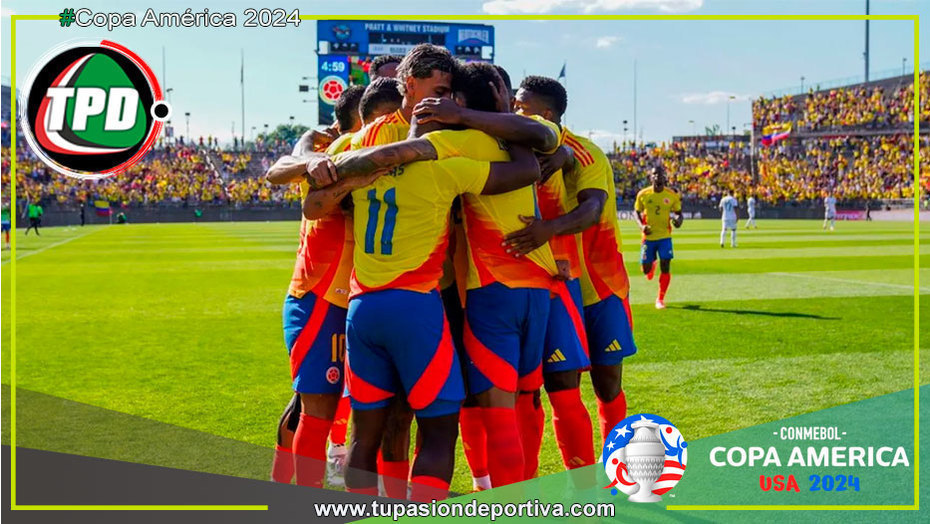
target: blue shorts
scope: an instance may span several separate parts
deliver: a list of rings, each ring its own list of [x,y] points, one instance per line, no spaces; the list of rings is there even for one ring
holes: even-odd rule
[[[591,366],[587,351],[587,339],[584,326],[581,290],[579,279],[574,279],[557,286],[555,293],[550,300],[550,307],[543,356],[543,374],[576,370],[586,370]]]
[[[623,358],[635,354],[637,350],[632,333],[632,320],[621,298],[615,295],[610,296],[594,304],[584,307],[585,323],[589,346],[591,363],[598,365],[614,365],[622,363]]]
[[[656,254],[660,260],[673,260],[673,250],[671,237],[658,240],[643,240],[641,248],[641,264],[645,265],[652,264],[656,259]]]
[[[0,232],[6,232],[11,230],[11,222],[7,221],[2,221],[4,222],[0,222]]]
[[[465,311],[466,319],[464,340],[469,359],[465,364],[470,394],[482,393],[493,386],[508,392],[533,391],[542,386],[542,356],[550,305],[549,291],[545,289],[521,288],[511,288],[496,282],[484,287],[468,290]]]
[[[458,413],[464,394],[462,375],[458,357],[454,348],[439,292],[422,293],[406,290],[388,289],[360,295],[350,300],[347,319],[347,379],[353,409],[362,410],[385,408],[396,393],[402,391],[406,393],[408,403],[418,417],[434,417]]]
[[[293,382],[292,387],[297,393],[316,394],[342,394],[344,387],[343,373],[346,345],[345,331],[347,310],[332,304],[309,292],[299,299],[289,295],[285,298],[283,310],[283,323],[285,342],[290,357],[291,371]]]

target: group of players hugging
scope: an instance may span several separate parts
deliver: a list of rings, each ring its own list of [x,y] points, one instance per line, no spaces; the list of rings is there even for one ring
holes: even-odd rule
[[[335,106],[336,123],[324,132],[310,131],[265,174],[272,184],[300,184],[304,205],[296,264],[283,309],[283,325],[295,395],[280,420],[272,480],[315,487],[344,485],[347,491],[424,502],[448,497],[459,430],[476,491],[536,477],[545,421],[540,392],[544,388],[551,407],[554,432],[565,468],[574,469],[596,463],[592,420],[579,389],[583,376],[591,377],[602,441],[628,411],[621,380],[623,359],[636,353],[628,296],[629,280],[623,263],[613,175],[607,156],[588,139],[571,133],[561,122],[567,103],[566,91],[556,79],[527,76],[515,93],[505,70],[487,63],[461,64],[444,48],[421,43],[404,56],[379,56],[370,66],[371,85],[345,89]],[[666,188],[655,204],[657,217],[643,203],[643,234],[660,237],[670,223],[669,212],[681,212],[677,194]],[[652,260],[642,268],[651,278],[659,243],[648,239]],[[412,418],[417,422],[412,467],[409,457]],[[658,168],[652,176],[664,185],[664,175]],[[346,446],[346,424],[351,416],[351,436]],[[663,265],[662,294],[667,286],[667,268]]]

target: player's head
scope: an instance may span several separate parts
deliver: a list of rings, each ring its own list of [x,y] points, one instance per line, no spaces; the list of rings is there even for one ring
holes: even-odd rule
[[[336,101],[334,111],[337,124],[341,133],[353,132],[358,131],[361,127],[362,123],[359,117],[359,104],[365,90],[364,86],[351,86],[344,90]]]
[[[384,77],[395,78],[398,65],[400,64],[404,57],[399,55],[380,55],[373,59],[369,67],[369,76],[372,81]]]
[[[360,101],[358,109],[363,125],[367,125],[379,117],[396,111],[401,105],[403,98],[400,93],[398,87],[399,82],[395,78],[385,77],[381,77],[376,79],[365,89]]]
[[[509,112],[513,112],[514,104],[514,92],[512,83],[511,78],[505,69],[501,66],[495,64],[494,66],[501,78],[509,94]]]
[[[559,123],[567,107],[567,94],[564,88],[556,79],[540,76],[528,76],[522,81],[519,89],[516,94],[514,106],[517,113],[530,116],[537,115],[555,123]]]
[[[425,98],[431,97],[440,98],[447,98],[451,96],[452,88],[452,79],[460,65],[447,49],[430,44],[418,44],[404,58],[397,67],[396,78],[400,81],[399,88],[411,107]]]
[[[657,164],[651,169],[650,174],[650,180],[652,183],[654,190],[660,191],[667,186],[667,177],[664,166]]]
[[[458,104],[473,110],[491,112],[508,112],[510,107],[504,106],[498,107],[493,85],[499,90],[504,88],[504,82],[495,67],[491,64],[479,62],[475,62],[464,65],[454,77],[453,84],[454,98]]]

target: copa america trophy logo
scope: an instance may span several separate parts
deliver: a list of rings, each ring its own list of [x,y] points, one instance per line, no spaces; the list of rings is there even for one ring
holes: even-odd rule
[[[611,489],[611,493],[615,495],[622,491],[630,501],[644,503],[662,501],[662,495],[672,489],[680,480],[686,466],[687,458],[687,445],[678,429],[666,419],[652,414],[638,414],[627,418],[617,424],[605,444],[603,454],[605,471],[611,482],[605,489]]]

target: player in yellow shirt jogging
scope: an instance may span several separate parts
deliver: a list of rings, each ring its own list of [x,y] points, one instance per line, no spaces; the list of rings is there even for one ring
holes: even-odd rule
[[[652,280],[655,270],[655,261],[658,256],[660,269],[659,290],[655,305],[657,309],[665,309],[664,300],[671,280],[670,265],[673,255],[672,238],[672,226],[680,228],[684,219],[681,209],[681,200],[678,193],[667,187],[667,179],[664,167],[657,165],[652,170],[650,177],[652,185],[641,190],[636,197],[634,207],[634,218],[641,228],[643,235],[641,251],[641,260],[642,270],[648,280]]]

